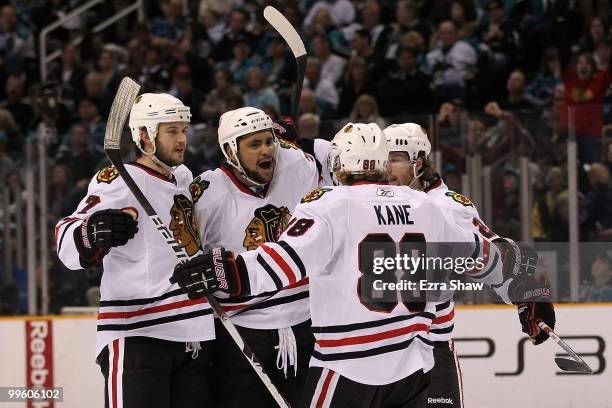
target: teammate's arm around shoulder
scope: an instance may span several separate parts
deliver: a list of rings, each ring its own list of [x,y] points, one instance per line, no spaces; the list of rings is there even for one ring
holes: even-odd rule
[[[133,238],[138,230],[136,218],[138,218],[137,210],[130,205],[130,193],[114,167],[108,167],[103,169],[94,176],[89,185],[87,194],[79,204],[74,213],[58,222],[55,231],[55,237],[58,256],[65,266],[74,270],[85,268],[101,261],[104,256],[114,247],[125,245],[129,239]]]
[[[176,282],[191,298],[199,298],[220,291],[236,296],[254,295],[279,289],[295,284],[308,276],[323,273],[332,256],[333,238],[330,224],[326,217],[314,208],[308,208],[308,200],[297,206],[288,227],[277,242],[263,244],[256,250],[244,252],[236,257],[222,248],[216,248],[177,267],[171,279],[172,284]]]

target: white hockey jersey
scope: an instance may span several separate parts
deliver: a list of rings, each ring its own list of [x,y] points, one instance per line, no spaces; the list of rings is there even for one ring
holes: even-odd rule
[[[426,338],[434,315],[435,303],[427,302],[423,312],[410,312],[405,304],[394,301],[373,304],[365,302],[360,287],[364,274],[360,269],[360,257],[367,256],[372,247],[366,244],[383,236],[390,242],[405,242],[416,235],[430,242],[474,242],[474,234],[459,227],[423,192],[403,187],[368,184],[348,187],[324,187],[311,192],[295,209],[291,223],[278,242],[262,245],[255,251],[249,251],[237,257],[237,263],[248,272],[251,293],[257,294],[293,284],[306,274],[310,281],[310,310],[316,345],[309,365],[333,370],[354,381],[364,384],[379,385],[392,383],[408,376],[419,369],[430,370],[433,365],[432,342]]]
[[[289,143],[281,141],[278,151],[275,173],[271,182],[259,195],[237,179],[227,164],[213,171],[206,171],[194,180],[191,187],[195,215],[203,243],[215,247],[223,247],[237,254],[256,249],[265,242],[276,241],[287,226],[295,207],[303,196],[318,186],[319,177],[314,158]],[[295,282],[291,287],[265,294],[237,299],[219,299],[221,304],[232,318],[233,322],[240,326],[256,329],[277,329],[289,327],[303,322],[309,319],[308,301],[308,282],[306,278]]]
[[[96,356],[109,343],[116,339],[131,336],[145,336],[173,341],[188,342],[214,339],[214,327],[211,308],[204,299],[190,300],[176,284],[170,284],[169,280],[178,262],[173,250],[166,243],[114,167],[107,167],[94,176],[89,185],[87,195],[80,203],[72,215],[61,220],[56,226],[55,235],[58,256],[65,266],[72,270],[83,269],[72,232],[81,226],[82,220],[99,210],[108,209],[134,209],[138,215],[138,233],[125,245],[113,248],[103,259],[103,272],[100,289],[101,295],[97,326]],[[174,172],[174,177],[170,179],[138,163],[127,164],[126,168],[167,227],[191,257],[201,253],[201,244],[193,218],[193,208],[189,188],[192,177],[191,172],[184,166],[179,166]]]
[[[463,227],[466,231],[476,233],[484,242],[497,237],[480,219],[479,213],[470,199],[458,193],[449,190],[445,183],[440,178],[424,190],[460,227]],[[451,340],[454,327],[455,317],[454,301],[450,300],[436,305],[436,316],[433,321],[429,336],[431,341],[447,341]],[[498,289],[503,280],[500,255],[496,253],[492,255],[491,263],[500,265],[473,276],[479,280],[486,283],[494,288]]]

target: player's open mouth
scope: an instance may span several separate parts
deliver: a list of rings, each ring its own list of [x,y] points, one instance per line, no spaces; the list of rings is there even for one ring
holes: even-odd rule
[[[258,164],[259,167],[266,170],[271,169],[273,164],[273,160],[271,159],[267,159],[260,161]]]

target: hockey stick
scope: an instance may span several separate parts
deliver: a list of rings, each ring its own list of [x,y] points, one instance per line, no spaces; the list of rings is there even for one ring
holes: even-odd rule
[[[128,77],[124,77],[118,89],[110,110],[105,134],[104,147],[105,152],[121,176],[132,193],[136,198],[168,245],[173,249],[176,256],[181,263],[186,262],[189,258],[185,250],[180,246],[125,168],[121,158],[120,149],[120,139],[125,122],[136,97],[140,89],[140,85]],[[277,403],[282,408],[290,408],[290,407],[263,369],[262,365],[229,319],[226,313],[213,296],[208,296],[208,303],[217,315],[232,338]]]
[[[584,360],[580,357],[547,325],[541,321],[537,325],[552,339],[572,357],[571,359],[556,357],[555,361],[557,365],[561,370],[570,372],[593,373],[593,371]]]
[[[305,46],[296,30],[286,18],[275,8],[271,6],[267,6],[263,12],[264,17],[268,22],[283,38],[288,45],[292,52],[296,61],[297,71],[296,83],[291,103],[291,117],[297,124],[299,111],[299,105],[304,79],[307,58]]]

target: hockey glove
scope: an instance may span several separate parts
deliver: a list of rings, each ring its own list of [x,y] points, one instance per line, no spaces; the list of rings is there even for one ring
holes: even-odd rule
[[[537,345],[545,341],[549,336],[539,328],[538,323],[542,321],[554,329],[555,325],[555,313],[553,304],[551,302],[550,289],[547,279],[543,283],[536,281],[533,277],[521,276],[512,281],[509,286],[509,293],[510,297],[518,307],[519,320],[522,327],[522,331],[528,335],[533,343]]]
[[[76,245],[82,262],[87,266],[99,262],[102,258],[109,251],[111,247],[116,247],[124,245],[135,236],[138,230],[138,222],[129,214],[123,211],[115,209],[108,209],[95,212],[81,223],[81,226],[74,230],[74,236]]]
[[[274,131],[278,137],[284,140],[291,142],[295,142],[299,137],[297,129],[295,124],[293,120],[290,116],[283,116],[282,118],[273,124]]]
[[[238,296],[241,292],[241,287],[238,273],[236,263],[231,252],[227,252],[222,248],[215,248],[206,253],[177,266],[170,280],[171,283],[177,283],[190,299],[198,299],[212,294],[217,291],[221,291],[233,296]]]

